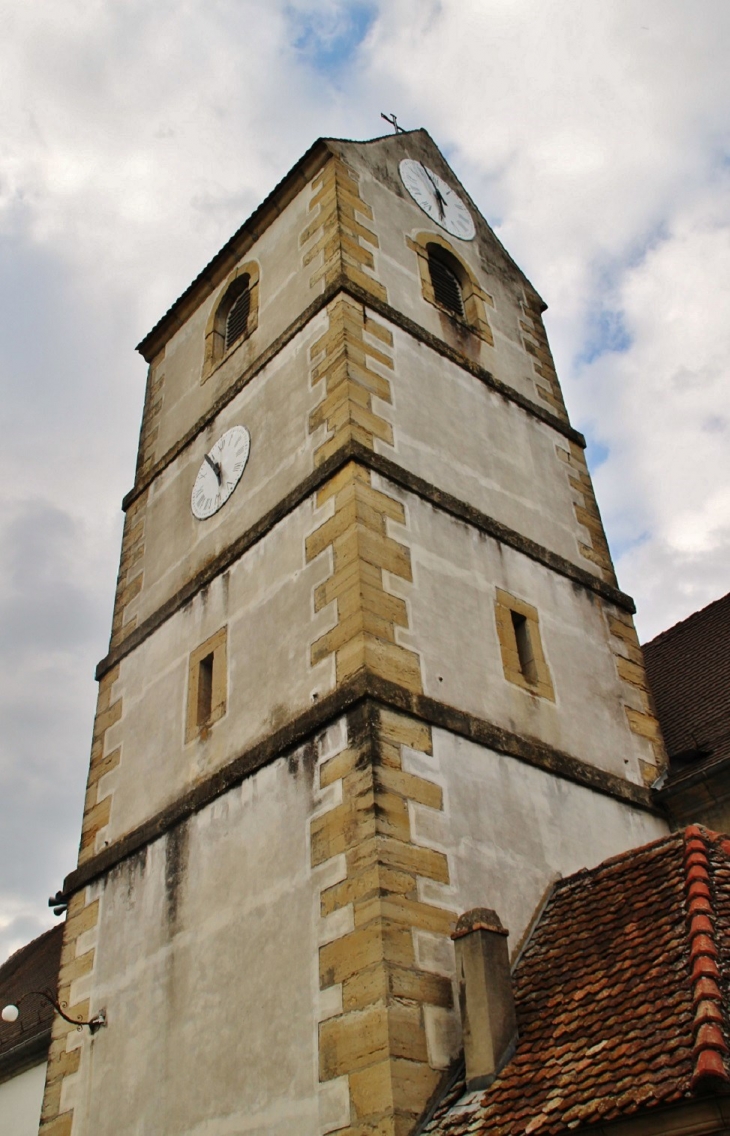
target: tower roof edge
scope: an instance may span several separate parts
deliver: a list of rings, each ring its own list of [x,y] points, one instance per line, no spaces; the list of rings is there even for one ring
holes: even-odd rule
[[[319,137],[286,174],[201,271],[161,318],[138,344],[137,349],[149,363],[173,332],[178,329],[201,300],[215,288],[244,253],[258,238],[260,234],[317,172],[334,150],[332,144],[336,140]]]

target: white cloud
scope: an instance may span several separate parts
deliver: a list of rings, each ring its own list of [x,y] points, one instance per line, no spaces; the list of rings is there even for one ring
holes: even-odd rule
[[[551,306],[546,319],[572,419],[610,450],[595,479],[610,538],[618,552],[642,537],[642,544],[618,557],[619,581],[638,598],[640,630],[648,637],[728,589],[730,557],[722,551],[728,516],[730,398],[727,384],[730,208],[728,192],[730,73],[724,63],[730,37],[730,9],[723,3],[686,4],[629,0],[608,5],[580,5],[570,1],[536,5],[528,0],[472,0],[427,4],[411,1],[388,6],[373,51],[373,69],[394,85],[410,114],[428,122],[438,140],[449,142],[455,166],[500,237]],[[711,557],[715,569],[695,574],[702,584],[669,579],[692,566],[684,556],[702,549]],[[628,335],[625,351],[600,354],[612,325],[618,343]]]
[[[16,551],[0,560],[0,601],[8,653],[0,658],[4,723],[0,757],[5,855],[17,867],[0,878],[0,949],[48,921],[43,900],[73,865],[94,695],[93,665],[105,648],[118,550],[120,500],[131,481],[145,372],[132,347],[309,144],[321,133],[366,138],[385,129],[378,112],[395,110],[404,125],[428,127],[508,248],[549,302],[548,325],[571,414],[610,451],[595,478],[610,537],[620,550],[620,582],[637,597],[644,634],[651,634],[728,589],[728,536],[728,250],[730,223],[727,188],[730,10],[724,0],[619,0],[603,5],[566,0],[391,0],[367,5],[350,0],[216,0],[0,2],[0,116],[0,412],[4,442],[0,450],[0,547]],[[46,530],[56,559],[24,577],[17,564],[36,560],[33,523]],[[626,335],[622,351],[601,352],[609,323]]]

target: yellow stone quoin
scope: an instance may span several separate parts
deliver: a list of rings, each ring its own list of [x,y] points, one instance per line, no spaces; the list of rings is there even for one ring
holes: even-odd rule
[[[383,580],[384,571],[406,580],[412,580],[409,549],[388,535],[388,519],[405,524],[403,505],[371,486],[371,473],[351,461],[317,493],[317,503],[320,507],[333,497],[336,511],[307,539],[306,554],[308,561],[331,548],[333,572],[329,579],[317,587],[314,600],[316,611],[331,603],[336,604],[337,624],[311,646],[312,665],[334,653],[338,684],[363,668],[415,692],[422,689],[418,654],[397,644],[396,628],[409,626],[405,600],[386,592]]]
[[[312,195],[308,210],[314,213],[314,218],[301,235],[300,242],[304,249],[303,267],[315,269],[310,278],[310,287],[315,288],[323,282],[325,286],[344,278],[362,287],[381,300],[387,299],[386,288],[371,274],[375,266],[373,251],[379,247],[378,237],[369,226],[373,219],[373,212],[360,195],[357,176],[339,157],[332,156],[311,184]]]
[[[321,990],[339,989],[342,1009],[319,1023],[319,1074],[322,1084],[345,1077],[349,1096],[350,1124],[337,1129],[338,1136],[408,1136],[444,1074],[429,1055],[428,1014],[453,1012],[452,977],[424,968],[418,961],[417,937],[420,931],[447,944],[458,913],[419,899],[419,879],[449,884],[448,856],[413,839],[410,803],[439,811],[444,807],[441,786],[404,770],[404,749],[432,753],[431,729],[404,714],[382,709],[361,720],[353,713],[348,723],[347,744],[319,766],[320,790],[339,785],[341,803],[316,817],[311,824],[311,862],[315,870],[339,855],[346,863],[344,879],[323,889],[319,901],[323,919],[347,907],[351,913],[351,930],[323,944],[318,955]]]
[[[391,332],[381,323],[369,316],[362,306],[345,295],[341,295],[328,306],[328,330],[311,348],[311,382],[315,388],[321,384],[322,398],[310,415],[309,430],[313,433],[324,424],[329,436],[315,451],[315,463],[319,465],[352,439],[373,450],[375,437],[392,445],[393,431],[391,424],[373,409],[373,397],[387,404],[392,401],[390,378],[381,371],[392,372],[393,366],[391,351],[393,340]]]
[[[523,317],[520,321],[525,351],[532,358],[535,380],[535,388],[540,399],[560,418],[567,422],[568,416],[542,317],[545,306],[534,291],[525,289],[523,301]]]
[[[581,555],[599,567],[603,579],[612,584],[616,585],[616,575],[586,461],[584,450],[573,442],[562,441],[555,446],[557,458],[567,466],[568,483],[578,496],[574,501],[574,510],[576,519],[587,531],[588,539],[578,541]]]
[[[626,686],[627,696],[625,711],[629,727],[634,734],[648,742],[653,752],[653,763],[640,758],[640,765],[644,782],[650,787],[667,767],[668,759],[646,673],[643,654],[631,614],[617,609],[613,609],[606,612],[611,644],[615,657],[618,676]]]
[[[99,900],[89,896],[89,889],[84,889],[73,896],[68,907],[59,971],[57,997],[69,1017],[87,1021],[90,1015],[90,1002],[88,998],[74,999],[74,983],[88,979],[93,972],[95,959],[95,935],[99,914]],[[71,1136],[75,1109],[69,1102],[69,1097],[80,1066],[82,1036],[74,1026],[56,1015],[54,1019],[46,1075],[46,1082],[40,1121],[39,1136]]]
[[[79,857],[80,862],[93,856],[97,849],[99,834],[109,824],[112,798],[110,793],[100,795],[100,783],[102,778],[119,764],[121,757],[121,747],[117,746],[112,751],[107,752],[106,734],[108,729],[121,720],[123,708],[122,698],[113,698],[113,685],[119,677],[120,669],[117,665],[106,673],[100,681],[93,732],[90,763],[84,809]]]

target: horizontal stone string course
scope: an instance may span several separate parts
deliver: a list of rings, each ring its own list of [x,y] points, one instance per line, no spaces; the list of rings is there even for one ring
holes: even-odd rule
[[[570,424],[498,379],[489,371],[393,307],[341,275],[320,294],[247,368],[222,391],[210,408],[166,451],[151,464],[145,466],[146,472],[138,474],[135,483],[122,500],[122,508],[125,512],[136,499],[186,448],[195,443],[199,436],[256,376],[323,310],[338,296],[346,296],[355,304],[370,309],[369,315],[375,314],[408,333],[418,342],[424,344],[533,417],[543,422],[559,434],[583,448],[586,444],[584,436]]]
[[[503,753],[569,781],[660,816],[664,815],[648,789],[596,768],[561,750],[506,730],[484,719],[405,688],[362,670],[267,738],[243,750],[222,769],[206,777],[181,798],[85,861],[64,879],[62,895],[66,898],[154,841],[185,818],[197,812],[265,765],[288,753],[324,728],[338,715],[362,703],[374,700],[377,704],[401,711],[426,724],[472,740],[498,753]]]

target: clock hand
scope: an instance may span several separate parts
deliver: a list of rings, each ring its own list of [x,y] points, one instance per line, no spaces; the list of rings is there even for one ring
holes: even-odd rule
[[[209,465],[215,474],[218,481],[219,485],[221,484],[221,467],[219,463],[214,461],[206,452],[205,456],[205,460]]]
[[[437,185],[428,168],[421,162],[422,167],[433,187],[439,209],[440,215],[443,219],[444,215],[444,209],[445,201]]]

